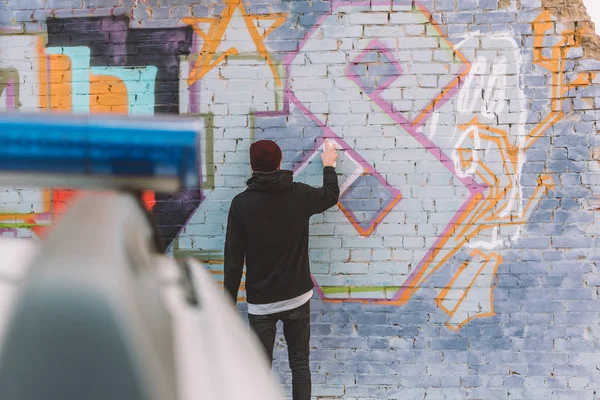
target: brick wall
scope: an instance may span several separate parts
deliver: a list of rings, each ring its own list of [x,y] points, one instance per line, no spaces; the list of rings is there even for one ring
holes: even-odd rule
[[[600,63],[594,60],[597,40],[579,3],[550,0],[246,1],[203,4],[196,0],[0,0],[0,109],[127,113],[140,116],[167,113],[192,115],[202,120],[202,187],[172,196],[149,194],[147,198],[175,258],[191,256],[204,261],[222,281],[222,252],[228,204],[249,177],[248,145],[255,139],[275,139],[284,151],[284,167],[295,170],[296,180],[319,185],[321,166],[318,152],[324,138],[333,139],[341,151],[338,167],[343,192],[339,206],[313,218],[310,245],[313,275],[317,286],[313,306],[312,368],[315,395],[322,398],[369,399],[600,399],[598,290],[600,273],[597,267],[599,173],[596,122],[600,105]],[[41,234],[71,193],[66,190],[5,188],[0,194],[0,226],[4,235],[28,237]],[[290,377],[283,338],[277,337],[275,368],[289,392]]]

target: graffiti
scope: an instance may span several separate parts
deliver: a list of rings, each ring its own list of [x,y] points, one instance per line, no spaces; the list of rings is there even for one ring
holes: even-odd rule
[[[323,16],[315,28],[308,33],[297,52],[285,57],[289,89],[286,93],[287,115],[304,117],[314,139],[305,141],[306,147],[301,152],[295,151],[293,165],[297,179],[317,185],[321,168],[313,160],[325,137],[337,142],[342,151],[338,165],[342,192],[339,207],[355,229],[364,237],[394,242],[401,248],[404,238],[416,236],[417,225],[411,233],[400,227],[397,233],[382,233],[399,226],[399,218],[418,209],[423,202],[417,189],[409,186],[401,187],[391,184],[391,176],[403,177],[395,181],[411,182],[416,174],[426,180],[446,177],[448,183],[455,180],[462,185],[456,212],[480,189],[472,178],[456,176],[451,158],[423,132],[427,120],[441,120],[437,112],[451,105],[450,101],[457,92],[461,79],[469,73],[470,63],[443,35],[426,10],[420,6],[390,13],[391,26],[369,26],[361,20],[378,13],[377,4],[337,2],[330,13]],[[384,263],[364,262],[364,272],[352,275],[340,273],[315,273],[314,277],[325,300],[362,301],[392,301],[414,267],[392,262]],[[349,53],[349,65],[334,52],[319,51],[324,40],[333,40],[346,29],[354,27],[368,30],[373,39],[350,38],[346,49]],[[393,138],[391,147],[377,150],[380,159],[368,162],[358,148],[348,142],[357,140],[349,130],[350,126],[375,142],[383,135]],[[418,70],[411,64],[411,47],[441,49],[438,65]],[[317,58],[319,63],[328,65],[328,76],[311,78],[310,86],[298,77],[309,76],[307,70],[315,66],[297,60]],[[397,39],[403,24],[423,26],[426,37]],[[360,112],[324,113],[320,104],[338,105],[342,101],[355,107]],[[410,261],[425,257],[427,249],[411,249]],[[438,188],[441,198],[455,196],[456,188]],[[451,230],[452,214],[438,213],[440,219],[447,218],[445,231]],[[331,270],[343,271],[345,261],[329,264]],[[417,150],[420,161],[412,165],[393,162],[414,159]],[[438,83],[429,87],[419,84],[419,79],[425,82],[429,77]],[[316,90],[322,100],[312,101]],[[278,118],[264,114],[262,118]]]
[[[189,54],[192,38],[192,28],[146,29],[129,29],[129,18],[124,16],[60,19],[51,19],[47,20],[48,32],[48,40],[46,52],[51,63],[58,59],[63,61],[62,65],[50,66],[49,75],[55,74],[67,79],[63,83],[50,81],[51,85],[60,84],[53,95],[51,86],[51,100],[57,96],[80,97],[75,104],[80,104],[84,108],[89,107],[85,100],[90,96],[90,101],[112,95],[118,105],[127,101],[128,108],[139,109],[139,113],[179,113],[179,79],[180,57]],[[70,61],[83,69],[71,71],[79,76],[71,78],[73,85],[66,74],[69,70],[61,67],[68,66]],[[90,80],[93,87],[87,92]],[[54,57],[56,53],[64,56]],[[129,93],[127,89],[131,89],[134,93]],[[101,90],[95,93],[92,89]],[[71,91],[62,87],[70,87]]]
[[[480,98],[484,100],[481,112],[486,118],[492,118],[502,112],[505,107],[507,80],[507,60],[501,56],[496,57],[491,65],[492,71],[490,76],[488,73],[488,62],[484,57],[479,56],[476,63],[472,67],[458,96],[458,111],[463,114],[473,113]],[[455,48],[460,48],[460,46],[455,46]]]
[[[400,130],[413,132],[421,140],[428,140],[417,133],[418,128],[423,121],[427,120],[432,112],[444,104],[448,96],[455,91],[460,79],[467,71],[468,62],[457,52],[458,60],[443,65],[457,74],[442,85],[442,89],[426,90],[414,96],[409,107],[400,107],[397,100],[401,98],[405,83],[403,74],[415,75],[410,66],[402,67],[397,60],[403,50],[396,43],[396,38],[373,32],[378,39],[371,40],[361,51],[359,42],[353,47],[357,53],[343,72],[343,78],[347,79],[355,86],[338,85],[342,77],[336,77],[332,90],[324,94],[332,102],[340,101],[335,96],[345,96],[347,101],[357,104],[362,103],[369,107],[371,102],[381,109],[384,113],[372,113],[364,118],[369,120],[370,129],[382,125],[378,120],[384,116],[391,119],[390,123],[396,124]],[[303,88],[296,87],[295,75],[303,76],[304,66],[294,60],[307,54],[311,58],[312,46],[318,46],[320,33],[318,26],[308,36],[297,53],[289,57],[285,64],[292,64],[287,72],[291,75],[289,101],[321,129],[323,134],[313,149],[308,149],[308,154],[296,169],[296,175],[300,176],[306,166],[311,163],[323,139],[327,137],[339,142],[349,166],[347,170],[342,166],[337,169],[343,174],[341,209],[361,235],[370,236],[387,215],[402,198],[401,191],[388,184],[382,175],[343,139],[344,134],[340,130],[345,126],[339,121],[331,121],[337,115],[329,115],[327,122],[308,98],[311,94]],[[363,11],[365,7],[358,3],[347,3],[341,2],[336,4],[330,15],[324,17],[320,26],[336,25],[334,12],[350,15]],[[424,8],[418,7],[408,14],[415,24],[428,24],[436,41],[439,37],[440,32],[436,25],[429,21],[430,17]],[[442,47],[452,51],[449,43],[442,41]],[[331,88],[331,82],[321,82],[325,88]],[[431,92],[431,98],[427,100],[425,91]],[[398,15],[407,13],[391,13],[391,19]],[[366,191],[359,188],[363,186],[371,188]],[[378,201],[367,202],[375,197]],[[363,166],[358,170],[354,165]],[[357,218],[357,214],[362,214],[362,218]],[[369,97],[363,99],[362,93]]]
[[[318,187],[322,181],[322,166],[317,156],[327,138],[341,150],[337,167],[342,191],[338,207],[314,218],[313,277],[323,301],[400,305],[410,301],[417,291],[428,285],[435,289],[437,306],[448,316],[448,328],[455,331],[475,319],[493,316],[496,275],[503,262],[503,251],[517,242],[539,202],[555,186],[551,176],[545,171],[524,175],[527,155],[548,130],[564,119],[564,97],[569,90],[591,84],[593,73],[567,74],[569,52],[581,45],[581,34],[569,30],[553,36],[555,25],[548,12],[542,12],[533,22],[533,64],[551,79],[546,96],[551,107],[537,119],[525,94],[526,65],[519,38],[510,32],[473,32],[451,35],[420,1],[335,1],[309,21],[294,20],[287,5],[260,7],[237,0],[227,0],[212,16],[200,17],[201,13],[180,20],[179,28],[132,28],[128,16],[47,19],[47,36],[0,36],[0,109],[34,109],[81,113],[118,113],[144,117],[160,113],[186,114],[205,121],[201,142],[201,189],[169,196],[146,192],[144,200],[157,219],[166,244],[173,243],[174,257],[190,256],[207,262],[218,280],[221,276],[222,248],[228,201],[243,187],[250,171],[247,152],[252,139],[276,139],[284,153],[284,167],[294,170],[295,179]],[[0,193],[0,230],[9,235],[27,228],[40,235],[77,191],[57,190],[9,191]]]
[[[562,104],[565,94],[574,87],[589,85],[595,74],[581,73],[568,82],[564,64],[569,50],[580,45],[576,32],[562,32],[563,40],[550,46],[550,56],[545,56],[544,36],[553,26],[549,12],[543,12],[533,23],[536,44],[534,52],[534,63],[549,71],[552,75],[551,112],[526,135],[517,137],[518,146],[512,145],[508,133],[504,130],[481,124],[477,118],[458,128],[464,132],[456,145],[455,160],[488,187],[479,201],[468,210],[467,215],[455,229],[455,233],[444,246],[450,250],[439,249],[432,255],[428,274],[432,274],[452,255],[465,246],[484,250],[473,250],[470,260],[465,262],[438,296],[437,303],[451,318],[447,325],[452,329],[458,329],[473,319],[493,315],[493,283],[495,272],[502,261],[501,254],[490,251],[505,244],[512,234],[513,241],[518,237],[519,227],[525,225],[534,206],[546,192],[554,187],[552,177],[546,173],[540,175],[536,186],[528,199],[523,199],[521,184],[521,175],[526,151],[554,124],[564,118]],[[485,150],[485,154],[500,154],[500,160],[478,159],[476,155]],[[502,166],[503,174],[497,174],[489,164],[494,162]],[[484,231],[491,232],[487,240],[480,240]],[[464,146],[463,138],[468,138],[473,146]]]
[[[240,51],[237,47],[226,47],[228,28],[232,26],[229,34],[237,35],[236,31],[241,29],[241,24],[230,24],[236,15],[240,15],[256,50],[249,50],[250,52],[254,51],[268,63],[277,85],[282,87],[282,82],[274,62],[265,45],[264,40],[271,32],[279,27],[285,22],[287,15],[283,14],[248,15],[243,4],[242,0],[227,0],[223,12],[219,17],[211,18],[185,18],[183,22],[193,27],[194,32],[203,40],[203,46],[196,63],[190,73],[188,80],[190,85],[201,79],[211,70],[220,64],[230,55],[238,55],[241,51],[248,52],[247,48]]]
[[[38,110],[40,103],[40,98],[34,95],[40,86],[40,75],[39,64],[35,62],[40,38],[32,35],[0,35],[0,110],[15,110],[19,109],[25,111]]]
[[[0,69],[0,105],[2,101],[1,99],[4,97],[5,101],[4,100],[5,109],[16,109],[20,108],[20,92],[19,88],[20,82],[20,78],[17,70],[13,68],[8,69]]]
[[[446,271],[460,251],[465,251],[467,259],[440,289],[436,302],[450,317],[448,328],[457,330],[473,319],[494,315],[493,292],[496,272],[503,260],[499,251],[516,240],[538,202],[554,186],[550,175],[540,174],[533,192],[524,196],[521,181],[526,152],[545,131],[564,116],[554,112],[530,131],[525,133],[528,114],[520,70],[522,63],[519,46],[509,34],[491,36],[473,33],[452,44],[421,5],[389,14],[390,25],[369,26],[360,19],[377,14],[376,4],[337,2],[306,36],[297,51],[284,56],[286,87],[282,110],[255,113],[253,128],[255,137],[275,139],[283,146],[284,158],[294,170],[297,179],[313,185],[320,185],[320,164],[314,161],[325,138],[333,140],[341,151],[338,167],[342,191],[339,208],[357,232],[370,242],[342,238],[350,258],[328,262],[325,268],[316,267],[313,276],[324,300],[372,302],[377,304],[402,305],[426,282]],[[404,249],[393,262],[362,261],[362,270],[345,273],[348,261],[352,261],[354,243],[361,248]],[[346,38],[345,57],[341,58],[338,51],[323,51],[323,45],[356,25],[374,39]],[[421,50],[430,46],[438,52],[428,65],[414,65],[415,52],[410,51],[411,43]],[[427,36],[398,38],[399,29],[395,29],[394,20],[400,25],[424,25]],[[362,141],[352,130],[375,143],[390,137],[395,145],[378,149]],[[327,75],[311,76],[317,64],[327,65]],[[480,54],[462,50],[475,47],[474,42],[488,45]],[[216,79],[205,75],[201,83],[209,87]],[[558,84],[557,77],[565,68],[555,67],[553,80]],[[589,82],[590,76],[578,78],[571,85]],[[420,237],[419,231],[426,229],[436,237]],[[433,184],[432,191],[414,185]],[[437,85],[425,85],[429,77]],[[553,102],[561,98],[548,93]],[[554,104],[553,109],[560,110],[563,104]],[[370,153],[369,162],[361,153]],[[410,164],[418,151],[418,161]],[[283,127],[277,133],[272,126]],[[538,21],[532,26],[539,30]]]
[[[166,29],[129,29],[129,17],[95,17],[88,18],[51,19],[47,20],[48,34],[46,48],[42,50],[41,59],[47,60],[43,65],[42,75],[47,75],[46,94],[42,100],[42,107],[54,111],[69,111],[77,113],[101,113],[105,112],[144,116],[160,113],[179,113],[180,59],[189,53],[192,40],[192,29],[187,27]],[[152,212],[161,228],[161,234],[166,245],[170,244],[201,202],[200,191],[186,191],[175,195],[156,194],[146,198],[146,204],[152,208]]]
[[[189,95],[180,97],[181,112],[204,119],[206,127],[202,140],[203,158],[202,172],[204,201],[178,238],[177,254],[185,254],[205,260],[206,254],[217,254],[223,250],[223,224],[221,217],[224,209],[221,205],[225,191],[231,187],[242,188],[250,171],[247,153],[255,132],[262,128],[255,126],[262,118],[263,113],[277,113],[284,108],[284,87],[276,82],[285,75],[281,61],[276,57],[271,57],[269,61],[258,52],[253,35],[246,22],[260,21],[244,11],[241,3],[232,2],[226,7],[233,7],[228,15],[224,10],[221,18],[229,21],[220,28],[225,30],[213,55],[207,53],[207,43],[198,30],[214,35],[218,25],[213,25],[212,31],[196,19],[188,18],[181,20],[196,27],[190,54],[181,58],[181,76],[189,78],[179,90]],[[214,63],[213,58],[217,59],[230,48],[236,48],[235,54],[230,51],[225,62]],[[213,66],[202,70],[202,79],[195,79],[207,57],[211,57],[209,64]],[[208,25],[218,23],[218,18],[209,20]],[[277,27],[265,18],[268,27]],[[264,31],[262,38],[266,38],[269,33]]]
[[[39,37],[31,35],[0,35],[0,110],[19,111],[17,110],[32,111],[40,108],[40,97],[32,95],[40,89],[40,64],[36,62],[39,47],[41,42]],[[0,188],[0,228],[5,232],[18,232],[20,236],[30,237],[32,233],[25,233],[33,226],[50,224],[52,220],[51,192],[47,190]]]
[[[335,135],[327,136],[342,153],[341,159],[337,163],[336,170],[345,176],[340,185],[340,201],[338,205],[340,209],[353,224],[359,233],[364,236],[369,236],[377,226],[402,198],[401,192],[390,185],[379,175],[369,163],[356,152],[350,149],[342,139]],[[319,167],[318,163],[313,163],[317,155],[323,148],[325,137],[319,139],[317,148],[295,172],[295,176],[302,181],[308,181],[315,186],[319,186],[319,171],[313,170]]]
[[[136,68],[108,67],[90,67],[91,51],[86,47],[49,47],[45,50],[47,55],[61,55],[61,60],[67,59],[62,64],[68,68],[62,72],[72,71],[70,81],[77,84],[71,84],[70,95],[71,99],[63,100],[53,93],[60,93],[63,82],[57,84],[51,83],[51,99],[58,107],[62,106],[75,113],[90,114],[91,108],[95,108],[95,112],[107,111],[134,115],[154,115],[154,90],[157,72],[157,68],[153,66]],[[109,91],[112,95],[106,109],[102,100]],[[102,90],[99,86],[103,83],[108,86],[108,90]],[[117,88],[119,84],[125,85],[122,89]],[[55,71],[53,63],[51,63],[51,71]],[[119,108],[119,103],[127,105]],[[50,57],[52,61],[57,57]],[[95,101],[90,101],[93,96]],[[60,88],[54,88],[56,84]],[[124,97],[123,101],[118,97]],[[51,109],[57,108],[51,105]],[[95,107],[90,106],[93,102]]]
[[[451,317],[447,325],[452,329],[461,327],[474,319],[495,316],[493,294],[495,278],[498,268],[502,261],[501,257],[495,253],[486,254],[478,250],[473,250],[470,255],[471,259],[464,262],[448,284],[440,293],[436,300],[440,308]]]

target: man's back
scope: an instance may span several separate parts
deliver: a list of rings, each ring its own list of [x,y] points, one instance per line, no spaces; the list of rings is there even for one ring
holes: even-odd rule
[[[326,140],[321,158],[323,162],[323,187],[318,189],[301,183],[294,183],[292,171],[281,171],[282,151],[274,141],[261,140],[252,144],[250,148],[250,160],[254,176],[248,181],[248,189],[233,199],[229,212],[224,263],[225,287],[235,304],[245,259],[247,268],[246,285],[249,324],[264,347],[268,361],[272,363],[277,321],[282,321],[285,340],[288,346],[288,356],[292,377],[293,400],[311,400],[310,347],[310,301],[314,287],[310,274],[308,251],[309,219],[313,215],[323,212],[337,203],[340,193],[335,167],[337,153],[334,145]]]
[[[246,267],[246,291],[248,302],[254,304],[274,303],[296,297],[305,293],[313,288],[309,267],[308,250],[309,220],[312,215],[323,212],[337,203],[339,195],[337,176],[333,167],[325,167],[324,173],[323,187],[318,189],[301,183],[294,183],[292,171],[255,172],[248,182],[248,188],[233,199],[229,214],[225,252],[225,287],[231,296],[237,296],[242,267],[245,255]]]

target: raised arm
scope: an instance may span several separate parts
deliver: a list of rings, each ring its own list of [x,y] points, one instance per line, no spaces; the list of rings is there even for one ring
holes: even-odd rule
[[[323,186],[320,188],[311,188],[308,201],[310,206],[309,211],[311,215],[318,214],[323,212],[337,204],[340,192],[337,175],[335,169],[337,157],[337,151],[334,144],[327,140],[326,140],[323,153],[321,155],[324,167],[323,172]]]
[[[340,190],[339,189],[337,175],[335,169],[332,167],[324,167],[323,172],[323,187],[319,188],[316,188],[308,186],[309,193],[308,197],[309,211],[310,215],[320,214],[338,203]]]

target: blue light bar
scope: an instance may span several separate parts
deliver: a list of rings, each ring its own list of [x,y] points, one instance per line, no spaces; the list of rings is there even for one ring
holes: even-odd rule
[[[69,114],[39,113],[34,114],[16,113],[0,113],[0,185],[97,188],[122,188],[171,192],[184,188],[196,188],[200,186],[197,134],[203,127],[198,120],[186,117],[152,117],[143,119],[110,115],[93,115],[85,116]]]

